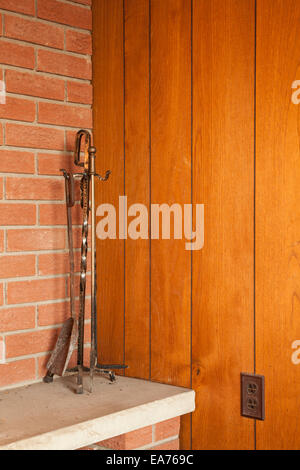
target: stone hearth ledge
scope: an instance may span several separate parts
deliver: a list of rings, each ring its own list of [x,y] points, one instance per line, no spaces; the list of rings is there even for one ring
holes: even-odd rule
[[[69,376],[58,378],[51,384],[37,383],[0,392],[0,450],[75,450],[95,443],[113,437],[148,426],[194,411],[195,407],[195,392],[189,389],[142,380],[118,376],[116,382],[111,383],[105,378],[95,374],[92,394],[85,390],[83,395],[76,395],[74,391],[75,383],[75,376]],[[88,387],[88,377],[85,377],[85,387]]]

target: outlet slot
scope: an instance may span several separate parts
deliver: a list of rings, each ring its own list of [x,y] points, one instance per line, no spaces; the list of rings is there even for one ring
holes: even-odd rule
[[[263,420],[265,419],[264,388],[264,376],[260,375],[241,373],[241,415],[245,417],[256,419]]]

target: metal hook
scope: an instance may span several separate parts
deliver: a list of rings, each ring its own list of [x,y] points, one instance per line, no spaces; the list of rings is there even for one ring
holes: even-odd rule
[[[109,170],[107,170],[104,177],[98,174],[95,174],[95,175],[99,180],[103,181],[107,181],[111,173],[111,171]]]
[[[67,172],[64,168],[59,171],[62,171],[65,179],[65,187],[66,199],[66,203],[67,207],[73,207],[75,203],[74,188],[74,179],[72,174]]]

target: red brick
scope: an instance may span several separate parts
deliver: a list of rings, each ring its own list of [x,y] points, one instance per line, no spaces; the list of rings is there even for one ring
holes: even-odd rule
[[[47,363],[51,356],[51,354],[47,354],[45,355],[37,358],[38,366],[38,377],[43,377],[46,375],[47,369]]]
[[[38,306],[38,326],[46,326],[58,324],[61,324],[70,317],[70,304],[68,300],[63,302],[55,303],[51,304],[41,305]]]
[[[36,206],[32,204],[14,204],[0,203],[0,225],[34,225],[36,222]]]
[[[62,180],[43,178],[20,178],[8,177],[6,183],[6,199],[13,200],[24,200],[28,199],[33,200],[64,200],[64,183]]]
[[[20,13],[22,13],[30,15],[34,15],[35,13],[35,0],[0,0],[0,8],[3,9]]]
[[[15,252],[24,251],[56,250],[65,249],[66,241],[66,229],[12,229],[7,231],[7,252],[17,251]]]
[[[83,8],[75,5],[62,3],[56,0],[38,0],[38,9],[37,16],[44,19],[84,29],[92,29],[92,15],[90,9]]]
[[[45,50],[38,50],[38,70],[41,71],[48,72],[71,77],[91,80],[92,76],[92,71],[91,62],[87,58],[74,56],[69,54],[49,51]]]
[[[88,345],[90,345],[91,339],[91,323],[86,318],[84,329],[84,343]]]
[[[98,445],[111,449],[118,450],[132,450],[143,446],[152,443],[152,426],[148,426],[141,429],[137,430],[118,436],[99,442]]]
[[[72,30],[67,30],[66,33],[66,50],[78,53],[91,55],[92,53],[92,38],[91,34],[87,33],[84,33]]]
[[[3,177],[0,177],[0,199],[3,199]]]
[[[0,230],[0,252],[3,252],[4,250],[4,231],[2,230]]]
[[[39,330],[39,331],[10,335],[6,337],[6,358],[11,358],[31,354],[50,351],[55,347],[56,340],[58,336],[59,330],[57,329],[49,329],[45,330]]]
[[[160,444],[151,448],[146,450],[179,450],[179,439],[174,439],[176,440],[173,440],[163,444]]]
[[[66,171],[77,172],[78,168],[74,163],[74,157],[73,153],[71,154],[50,154],[38,153],[38,173],[44,175],[55,175],[62,174],[59,169],[66,169]]]
[[[78,106],[66,105],[53,103],[41,102],[40,101],[38,109],[38,122],[45,124],[53,124],[57,125],[73,127],[92,128],[92,110],[89,108]]]
[[[39,275],[49,275],[68,274],[70,270],[69,263],[69,257],[68,253],[53,253],[49,254],[44,254],[39,256]],[[79,272],[80,266],[80,257],[79,252],[76,258],[75,271]]]
[[[155,440],[158,441],[168,438],[168,437],[177,436],[179,435],[180,423],[180,417],[177,417],[172,419],[161,422],[155,425]]]
[[[20,277],[25,276],[31,276],[35,275],[35,255],[23,255],[21,256],[1,256],[0,261],[1,261],[0,270],[0,278]]]
[[[17,39],[60,49],[64,49],[64,28],[55,26],[36,20],[32,20],[9,15],[5,15],[5,36],[11,38]]]
[[[66,225],[67,223],[66,207],[65,204],[42,204],[39,206],[40,216],[40,225],[44,226],[45,225]],[[78,225],[82,223],[82,212],[79,204],[76,204],[72,210],[72,219],[74,225]]]
[[[19,151],[13,150],[0,150],[0,172],[17,173],[34,174],[35,169],[34,153],[30,152]]]
[[[3,284],[0,284],[0,306],[2,306],[4,302],[4,295],[3,288]]]
[[[9,308],[1,310],[0,319],[0,331],[5,332],[13,331],[18,330],[33,329],[35,326],[35,306],[29,306],[27,307],[19,307]]]
[[[5,364],[1,364],[0,385],[2,387],[20,382],[23,382],[35,379],[35,360],[31,358],[30,359],[15,361]]]
[[[75,143],[76,135],[77,131],[71,131],[67,130],[66,133],[66,150],[70,152],[74,152],[75,147]]]
[[[1,122],[0,124],[0,143],[2,146],[3,142],[3,127]]]
[[[68,100],[69,102],[73,102],[87,104],[92,104],[93,100],[93,90],[92,85],[86,83],[72,82],[68,82],[67,85],[67,94]]]
[[[44,127],[34,126],[30,126],[15,124],[6,124],[6,144],[8,145],[20,147],[26,147],[43,149],[56,150],[62,150],[64,147],[64,131],[56,129]]]
[[[2,40],[0,43],[0,63],[12,65],[32,69],[35,67],[35,57],[34,48],[30,46],[26,46],[7,41]]]
[[[39,207],[39,212],[40,216],[39,218],[41,226],[48,225],[46,226],[53,225],[67,225],[66,208],[65,204],[41,204]]]
[[[42,279],[23,281],[9,282],[7,286],[7,304],[17,304],[29,302],[37,302],[41,301],[61,299],[65,298],[65,290],[66,282],[65,278],[56,278],[52,279]]]
[[[91,325],[90,321],[86,319],[84,329],[84,343],[88,345],[90,344],[91,338]]]
[[[0,118],[5,119],[10,119],[31,122],[35,121],[35,117],[36,109],[35,102],[31,100],[22,99],[11,97],[6,97],[6,103],[0,105]]]
[[[70,304],[68,300],[64,302],[54,303],[50,304],[40,305],[38,307],[38,326],[45,326],[61,324],[70,317]],[[87,297],[85,305],[85,318],[90,319],[91,302],[89,297],[88,299]],[[77,300],[75,304],[75,309],[77,313],[79,309],[79,301]]]
[[[40,75],[36,73],[19,72],[14,70],[6,70],[6,88],[7,92],[15,93],[51,99],[64,100],[65,92],[65,84],[64,80],[46,76]]]

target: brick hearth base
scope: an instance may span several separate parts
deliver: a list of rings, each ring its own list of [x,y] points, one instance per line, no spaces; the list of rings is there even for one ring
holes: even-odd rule
[[[79,450],[179,450],[179,444],[180,416],[172,419],[168,420],[127,433],[111,438],[90,446],[83,448]]]

